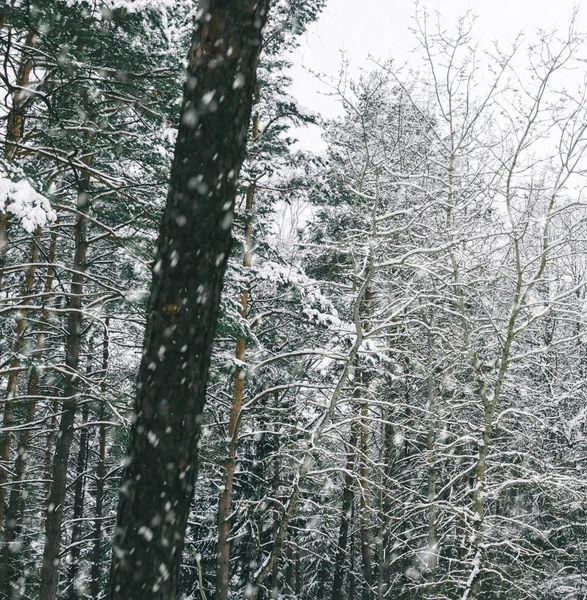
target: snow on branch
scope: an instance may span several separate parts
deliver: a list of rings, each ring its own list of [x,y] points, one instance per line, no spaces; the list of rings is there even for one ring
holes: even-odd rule
[[[18,218],[23,229],[29,233],[33,233],[36,228],[45,226],[49,223],[55,221],[57,217],[56,213],[52,208],[49,200],[44,196],[36,191],[27,180],[22,180],[17,182],[13,182],[5,177],[0,176],[0,212],[6,211],[14,215]]]

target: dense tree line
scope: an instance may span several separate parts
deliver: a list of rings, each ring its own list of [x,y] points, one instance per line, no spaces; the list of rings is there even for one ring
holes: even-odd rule
[[[289,95],[291,51],[324,6],[315,0],[243,1],[239,15],[222,2],[16,0],[5,4],[0,15],[3,155],[0,161],[0,408],[0,598],[217,598],[492,600],[496,598],[578,600],[586,594],[585,460],[586,392],[584,153],[587,147],[587,89],[582,79],[564,79],[581,68],[583,37],[571,26],[563,37],[543,34],[508,51],[475,49],[471,17],[446,30],[417,14],[418,66],[412,71],[384,62],[355,82],[343,75],[334,85],[344,116],[320,122],[328,149],[321,156],[297,150],[290,128],[319,121]]]

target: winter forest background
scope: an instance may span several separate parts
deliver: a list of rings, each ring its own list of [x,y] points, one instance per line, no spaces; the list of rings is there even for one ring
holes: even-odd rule
[[[587,599],[587,304],[587,212],[584,200],[587,162],[587,41],[573,20],[557,32],[531,32],[509,45],[477,45],[479,23],[469,14],[448,23],[416,6],[410,68],[386,60],[354,79],[343,60],[339,78],[327,82],[343,113],[329,120],[301,107],[291,93],[290,63],[293,50],[324,7],[324,0],[273,0],[253,96],[253,111],[232,230],[234,242],[225,277],[202,428],[199,475],[188,523],[178,597],[189,599],[404,600]],[[157,235],[166,193],[181,104],[185,62],[196,10],[193,0],[11,0],[0,11],[3,154],[0,163],[0,383],[0,599],[43,599],[43,554],[53,548],[59,599],[105,599],[121,475],[131,425]],[[300,149],[291,133],[306,125],[321,127],[326,150],[315,153]],[[58,481],[63,483],[63,501],[53,503]],[[138,532],[148,545],[153,534],[147,526]]]

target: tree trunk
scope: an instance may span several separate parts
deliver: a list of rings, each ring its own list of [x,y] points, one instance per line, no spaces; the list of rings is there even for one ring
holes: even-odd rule
[[[9,17],[10,13],[14,6],[16,0],[12,0],[9,2],[5,1],[4,5],[0,11],[0,30],[4,28]]]
[[[167,201],[159,236],[143,354],[138,377],[135,411],[127,462],[123,474],[108,595],[111,600],[175,599],[186,526],[196,476],[201,426],[213,337],[225,268],[231,248],[231,228],[237,180],[244,156],[257,66],[269,0],[243,0],[237,3],[224,0],[203,0],[198,10],[195,31],[188,59],[188,72]]]
[[[358,437],[358,424],[355,421],[351,426],[351,434],[347,450],[347,456],[341,512],[341,519],[335,561],[332,594],[332,600],[341,600],[344,596],[343,587],[345,570],[344,565],[347,554],[348,534],[354,497],[354,478],[353,473],[355,465]]]
[[[224,483],[220,493],[218,513],[218,538],[216,588],[216,600],[228,600],[228,590],[230,550],[229,538],[231,505],[240,419],[244,388],[245,370],[240,365],[245,361],[246,340],[243,336],[237,339],[235,357],[237,361],[237,367],[235,373],[231,409],[229,418],[228,437],[228,456],[224,464]],[[252,226],[252,214],[255,184],[251,182],[247,188],[246,199],[245,228],[245,245],[243,257],[243,267],[249,270],[252,264],[252,249],[253,245]],[[247,284],[241,292],[239,315],[246,320],[248,304],[249,288]],[[259,132],[259,117],[257,113],[253,119],[253,143],[257,140]]]
[[[79,388],[79,379],[77,375],[82,339],[82,303],[88,246],[87,235],[87,220],[89,176],[86,171],[80,178],[80,189],[77,202],[78,214],[75,227],[75,249],[69,306],[65,350],[66,374],[61,416],[53,461],[52,477],[45,522],[45,541],[39,595],[39,600],[55,600],[57,591],[59,568],[59,555],[61,544],[61,528],[67,484],[67,474],[70,450],[73,441],[75,414],[76,414]]]
[[[273,479],[273,492],[274,496],[273,505],[273,514],[272,535],[274,540],[276,539],[279,531],[280,515],[279,489],[280,487],[280,465],[278,447],[275,450]],[[275,561],[272,571],[271,584],[271,598],[275,600],[279,599],[279,562]],[[278,439],[277,432],[276,433],[276,439]]]
[[[428,538],[427,575],[430,584],[429,591],[431,597],[434,597],[436,571],[438,559],[437,544],[436,491],[436,468],[434,451],[436,423],[435,414],[433,380],[431,370],[432,356],[430,340],[431,336],[429,333],[429,354],[428,365],[429,373],[427,377],[428,398],[427,415],[427,429],[428,473]]]
[[[301,600],[302,596],[302,580],[301,557],[301,552],[299,546],[297,546],[295,554],[295,593],[297,599]]]
[[[13,356],[10,365],[3,416],[3,434],[0,446],[0,527],[3,525],[6,485],[8,479],[8,466],[12,441],[11,429],[14,423],[14,400],[17,390],[18,378],[21,365],[21,354],[25,345],[25,335],[27,326],[28,308],[29,297],[32,291],[33,287],[39,248],[40,236],[38,232],[32,241],[30,259],[30,265],[27,270],[22,291],[24,298],[23,305],[17,317],[16,336],[12,351]]]
[[[92,555],[90,560],[91,564],[91,571],[90,594],[92,600],[98,600],[101,590],[101,572],[102,534],[103,502],[105,486],[106,429],[105,422],[106,414],[105,401],[100,402],[99,417],[99,438],[98,461],[96,469],[96,489],[95,512]],[[109,318],[105,318],[105,327],[102,360],[102,378],[101,390],[104,395],[106,388],[106,384],[105,379],[108,371],[109,361],[109,343],[108,336]]]
[[[7,130],[5,152],[5,158],[9,161],[13,159],[16,154],[18,149],[17,145],[21,140],[23,136],[24,116],[24,108],[28,95],[24,89],[29,85],[31,72],[33,67],[33,61],[28,49],[35,47],[37,40],[37,26],[29,28],[24,42],[25,46],[17,74],[15,85],[15,90],[12,95],[12,105],[8,115],[7,124]]]
[[[70,600],[76,600],[79,596],[76,588],[76,584],[79,571],[79,564],[81,553],[80,542],[82,535],[82,524],[81,520],[83,516],[85,484],[85,474],[87,462],[88,444],[88,437],[89,433],[87,425],[89,414],[89,405],[87,401],[83,408],[82,415],[82,420],[83,426],[80,434],[79,447],[76,464],[76,473],[73,510],[73,518],[68,583],[68,595]]]
[[[285,574],[287,591],[290,594],[294,592],[295,586],[295,556],[294,543],[290,541],[286,546],[286,551],[287,565]]]
[[[380,522],[378,537],[378,599],[382,600],[387,597],[390,583],[390,538],[389,527],[392,499],[389,487],[395,456],[395,451],[393,443],[393,427],[391,423],[391,408],[384,411],[381,435],[381,458],[380,462],[384,465],[382,477],[380,483],[380,498],[379,502]],[[387,384],[392,385],[391,380]]]
[[[286,540],[289,523],[296,512],[302,485],[313,463],[312,450],[320,439],[326,427],[330,425],[343,390],[348,380],[351,368],[357,358],[363,338],[363,324],[361,318],[361,308],[365,299],[369,297],[369,288],[373,270],[372,255],[370,257],[364,280],[358,291],[353,313],[356,335],[354,343],[349,351],[345,365],[331,396],[324,414],[322,418],[310,433],[310,449],[305,452],[293,482],[292,489],[285,505],[277,534],[275,538],[271,552],[257,571],[251,584],[252,589],[248,600],[257,600],[261,584],[272,571]]]
[[[370,430],[368,419],[369,406],[365,396],[362,401],[361,408],[360,461],[360,488],[361,492],[360,499],[360,516],[359,521],[362,564],[362,571],[364,580],[362,596],[364,600],[370,600],[372,596],[372,563],[371,548],[369,538],[369,468],[367,463],[368,451],[368,442]],[[363,389],[363,395],[367,393],[367,389]]]
[[[32,431],[30,428],[24,428],[19,435],[17,456],[15,461],[14,474],[6,515],[6,519],[0,556],[0,593],[11,598],[16,596],[16,582],[20,573],[17,548],[13,545],[18,539],[22,530],[22,520],[24,515],[25,499],[23,481],[26,470],[30,440]],[[36,338],[35,349],[32,356],[33,362],[27,386],[27,393],[28,399],[25,417],[25,424],[33,421],[38,399],[38,391],[41,373],[40,365],[45,346],[45,332],[49,316],[48,309],[43,309],[39,320]],[[49,296],[52,289],[54,276],[54,267],[48,266],[43,295],[46,300]],[[55,261],[57,234],[54,230],[51,237],[48,256],[48,262],[51,266]]]
[[[363,584],[363,600],[371,600],[372,596],[373,570],[372,565],[372,552],[369,537],[370,515],[369,498],[369,473],[368,458],[370,429],[368,392],[369,374],[359,365],[356,372],[356,395],[361,407],[360,431],[359,466],[360,500],[359,527],[361,549]],[[367,331],[371,305],[371,286],[367,285],[364,300],[361,306],[361,316],[363,320],[363,329]]]
[[[24,90],[29,84],[33,65],[31,57],[25,49],[22,56],[15,82],[15,90],[12,94],[12,104],[7,116],[6,142],[4,152],[7,161],[13,161],[18,149],[17,143],[22,140],[24,129],[24,110],[27,96]],[[0,222],[0,289],[2,289],[4,270],[8,246],[8,242],[6,233],[8,224],[8,213],[1,209]],[[37,41],[37,27],[29,27],[25,41],[26,48],[33,48]],[[6,3],[0,15],[0,28],[2,30],[14,2],[9,7]]]
[[[349,593],[348,596],[349,600],[354,600],[356,596],[355,592],[356,584],[355,571],[356,573],[355,556],[355,540],[356,534],[352,532],[350,539],[350,569],[348,581],[349,581],[348,586]],[[355,502],[353,502],[351,512],[351,522],[355,522],[356,515],[355,510]]]

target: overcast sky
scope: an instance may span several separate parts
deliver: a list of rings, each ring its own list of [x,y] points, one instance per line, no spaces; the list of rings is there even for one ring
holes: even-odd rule
[[[341,53],[343,49],[351,62],[351,71],[355,76],[363,69],[370,68],[369,54],[381,61],[391,57],[401,63],[409,59],[410,51],[415,45],[415,39],[410,32],[415,11],[415,2],[408,0],[329,0],[319,21],[312,26],[304,37],[301,47],[295,54],[294,83],[293,94],[304,107],[327,116],[333,116],[340,113],[338,102],[327,95],[328,89],[307,71],[316,71],[335,78],[341,65]],[[450,25],[469,8],[478,17],[475,28],[475,37],[486,42],[498,41],[505,44],[512,41],[519,32],[532,33],[538,28],[550,31],[555,27],[566,31],[577,0],[438,0],[424,3],[429,11],[438,10],[446,24]],[[315,131],[306,131],[300,137],[304,147],[316,147],[320,144],[319,133]],[[587,3],[578,15],[578,29],[587,32]]]

